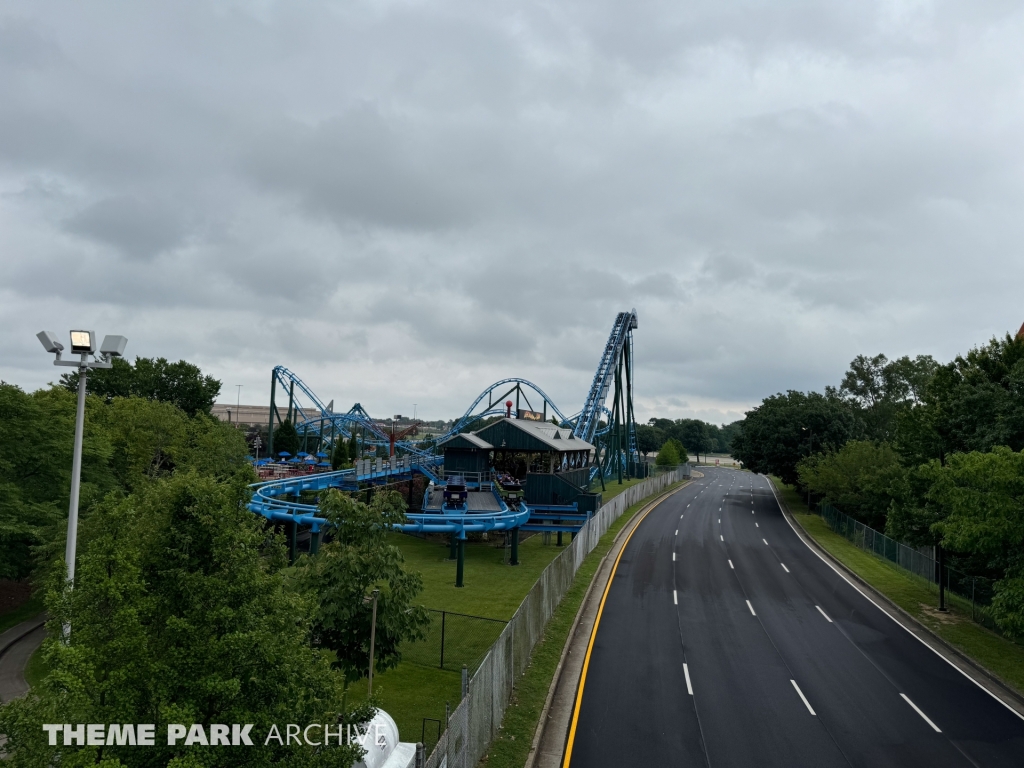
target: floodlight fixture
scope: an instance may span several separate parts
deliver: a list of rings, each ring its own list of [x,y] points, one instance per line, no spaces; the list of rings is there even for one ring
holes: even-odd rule
[[[70,332],[71,342],[71,349],[73,354],[92,354],[95,350],[95,335],[93,331],[79,330],[73,330]]]
[[[37,337],[48,353],[58,353],[63,351],[64,347],[55,334],[48,331],[42,331],[37,334]]]
[[[88,330],[71,330],[70,334],[71,352],[79,356],[79,360],[62,360],[63,345],[52,332],[44,331],[38,332],[37,337],[47,352],[55,354],[54,365],[78,368],[78,392],[72,464],[72,471],[69,503],[68,532],[65,553],[67,582],[70,589],[74,586],[82,456],[85,406],[88,373],[92,369],[111,369],[113,358],[122,356],[127,342],[125,336],[109,335],[104,338],[99,355],[95,355],[96,349],[95,332]],[[63,638],[66,643],[70,636],[70,624],[66,621],[63,626]]]
[[[118,335],[106,335],[100,347],[100,354],[108,358],[117,357],[122,357],[127,341],[126,337]]]

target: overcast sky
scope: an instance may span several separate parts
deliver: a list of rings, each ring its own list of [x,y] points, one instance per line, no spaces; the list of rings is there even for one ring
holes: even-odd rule
[[[0,378],[34,390],[59,376],[33,334],[82,327],[128,336],[127,354],[191,360],[224,382],[222,401],[267,403],[271,367],[285,364],[339,409],[359,400],[372,414],[445,418],[461,413],[486,385],[505,376],[523,376],[545,388],[565,414],[579,410],[616,312],[635,307],[637,414],[732,421],[769,393],[836,384],[856,353],[931,354],[943,360],[1024,322],[1024,7],[1020,2],[716,1],[454,2],[64,2],[2,0],[0,24]]]

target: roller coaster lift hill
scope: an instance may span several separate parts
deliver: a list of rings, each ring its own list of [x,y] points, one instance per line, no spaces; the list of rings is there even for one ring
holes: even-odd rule
[[[418,423],[399,430],[396,416],[389,429],[373,420],[358,402],[344,413],[335,413],[333,402],[326,404],[294,373],[281,365],[272,371],[268,455],[274,457],[274,427],[286,420],[295,426],[305,447],[316,446],[312,454],[260,460],[261,469],[287,474],[254,484],[249,509],[286,528],[292,560],[297,556],[299,539],[308,537],[310,552],[316,554],[329,523],[317,514],[316,494],[330,488],[354,493],[407,482],[410,494],[417,475],[427,480],[420,509],[407,512],[407,522],[395,527],[409,533],[449,534],[453,558],[457,561],[456,586],[463,587],[466,536],[472,532],[504,534],[513,566],[518,564],[519,531],[556,532],[560,544],[563,532],[574,534],[599,507],[606,481],[646,476],[648,466],[638,454],[633,403],[633,332],[638,327],[636,311],[618,312],[581,411],[567,418],[538,386],[522,378],[506,378],[487,387],[445,434],[428,443],[410,440]],[[355,436],[362,449],[353,467],[336,471],[315,471],[330,465],[316,460],[331,455],[337,443]],[[277,402],[278,387],[289,396],[284,420]],[[479,421],[497,416],[501,417],[474,432],[469,429]],[[386,447],[388,458],[365,456]],[[292,472],[288,468],[305,465],[312,471]]]

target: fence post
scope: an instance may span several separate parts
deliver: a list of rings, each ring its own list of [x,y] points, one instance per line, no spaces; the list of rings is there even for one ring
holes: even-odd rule
[[[416,743],[415,764],[415,768],[425,768],[425,750],[423,742]]]
[[[468,694],[468,669],[467,665],[463,664],[462,669],[461,675],[462,679],[461,682],[461,699],[464,700]]]
[[[445,634],[445,626],[446,612],[442,611],[441,643],[440,648],[440,668],[443,669],[444,665]]]
[[[944,550],[940,543],[936,545],[938,557],[938,564],[937,562],[938,572],[939,600],[939,612],[946,612],[945,601],[945,583],[943,580]]]

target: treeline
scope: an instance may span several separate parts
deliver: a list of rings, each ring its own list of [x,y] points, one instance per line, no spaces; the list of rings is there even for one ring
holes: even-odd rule
[[[41,737],[43,723],[155,723],[158,735],[170,723],[252,723],[254,736],[282,723],[328,723],[334,731],[373,715],[373,702],[353,708],[346,702],[347,687],[368,673],[372,589],[380,590],[376,606],[375,669],[380,673],[399,663],[401,643],[422,637],[427,612],[412,602],[423,586],[419,575],[405,572],[401,551],[387,540],[391,526],[405,520],[402,496],[382,490],[367,504],[332,489],[319,495],[319,515],[328,520],[330,534],[317,555],[289,563],[284,534],[247,509],[253,475],[242,432],[211,417],[202,405],[220,384],[193,367],[176,367],[183,379],[164,376],[155,388],[92,392],[87,401],[77,564],[73,590],[66,580],[64,553],[75,407],[74,382],[31,393],[0,383],[0,565],[6,578],[19,578],[31,572],[49,613],[43,657],[48,674],[26,697],[0,706],[0,733],[6,734],[5,758],[13,768],[48,765],[140,765],[136,747],[107,744],[65,747]],[[364,753],[357,745],[262,747],[256,750],[209,750],[202,742],[173,746],[157,741],[143,762],[156,766],[349,766]]]
[[[701,454],[714,453],[731,453],[734,439],[740,432],[740,422],[720,426],[695,419],[679,419],[653,418],[645,425],[637,425],[638,450],[645,455],[655,452],[660,452],[667,441],[673,440],[683,447],[683,455],[692,453],[699,461]]]
[[[166,360],[137,359],[136,365],[117,359],[112,369],[93,372],[88,379],[82,464],[80,509],[85,510],[109,494],[131,494],[151,481],[181,471],[192,471],[220,480],[248,470],[246,445],[242,433],[208,415],[221,383],[201,373],[198,368],[184,362],[168,364]],[[43,548],[46,561],[57,539],[63,539],[68,512],[78,379],[78,373],[63,376],[61,385],[28,393],[15,386],[0,381],[0,578],[21,579],[34,569],[37,548]]]
[[[1024,637],[1024,386],[1024,338],[1005,335],[941,365],[929,356],[889,360],[883,355],[856,357],[838,387],[827,387],[824,393],[791,391],[770,397],[748,413],[732,443],[733,455],[754,471],[774,474],[898,540],[913,546],[942,545],[950,565],[969,574],[994,579],[993,614],[1003,630],[1013,636]]]

